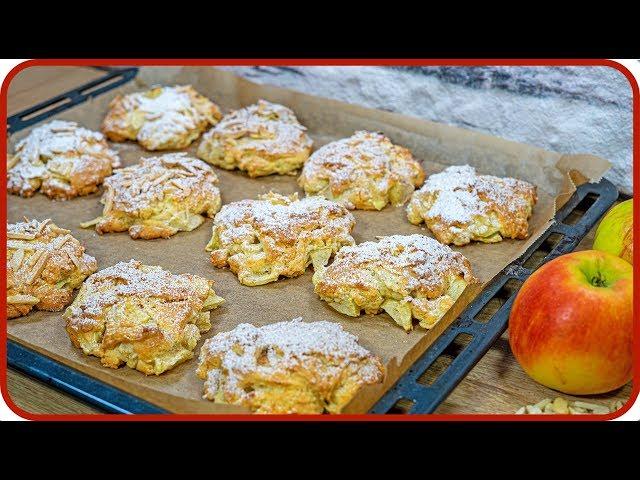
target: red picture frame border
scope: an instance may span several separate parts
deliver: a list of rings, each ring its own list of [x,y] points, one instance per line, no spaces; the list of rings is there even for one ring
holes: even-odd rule
[[[622,73],[628,80],[632,91],[633,184],[638,186],[640,175],[639,157],[640,145],[640,120],[639,115],[640,93],[637,81],[629,69],[615,61],[603,59],[423,59],[415,58],[393,59],[388,58],[368,59],[303,59],[299,58],[203,59],[115,59],[39,59],[24,61],[10,70],[3,82],[0,91],[0,137],[3,147],[3,160],[0,164],[0,173],[6,178],[7,132],[7,96],[10,83],[21,71],[34,66],[281,66],[591,66],[612,68]],[[264,421],[328,421],[332,422],[353,421],[496,421],[598,421],[615,419],[627,412],[635,402],[640,391],[640,385],[635,381],[629,401],[618,411],[605,415],[526,415],[504,414],[396,414],[378,415],[368,414],[322,415],[265,415],[243,414],[148,414],[134,415],[100,414],[37,414],[26,411],[17,406],[10,397],[7,387],[7,334],[6,323],[0,329],[0,389],[7,406],[20,417],[30,420],[63,421]],[[638,289],[640,262],[635,262],[634,267],[634,348],[633,373],[640,371],[640,356],[636,350],[640,336],[640,325],[636,313],[640,304],[637,293]],[[638,218],[640,207],[640,196],[634,196],[634,249],[637,253],[640,234],[640,224]],[[7,213],[5,208],[0,210],[0,220],[6,224]],[[2,229],[2,248],[6,250],[6,229]],[[0,276],[0,283],[6,290],[6,273]],[[6,196],[6,182],[0,182],[2,194]],[[1,309],[6,312],[6,297],[3,295]]]

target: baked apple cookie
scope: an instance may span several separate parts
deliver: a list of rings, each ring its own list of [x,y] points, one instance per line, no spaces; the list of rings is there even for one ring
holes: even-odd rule
[[[344,331],[340,324],[324,321],[305,323],[298,319],[258,327],[248,324],[241,324],[231,331],[220,333],[205,341],[200,354],[200,362],[197,372],[198,376],[205,381],[204,398],[215,402],[242,405],[257,413],[284,414],[303,414],[340,413],[362,386],[382,382],[385,370],[379,359],[358,344],[357,337]]]
[[[136,141],[147,150],[161,150],[186,148],[210,126],[216,124],[222,116],[218,106],[189,85],[183,86],[157,86],[147,91],[117,96],[109,104],[110,109],[102,124],[102,130],[110,140],[118,142],[129,140]]]
[[[478,175],[473,167],[465,165],[448,167],[440,173],[429,176],[422,188],[414,193],[407,209],[408,221],[417,225],[423,222],[440,242],[447,244],[464,245],[474,241],[489,243],[501,242],[503,238],[524,239],[528,237],[528,222],[537,199],[536,187],[530,183],[512,178],[504,178],[488,175]]]
[[[358,131],[351,137],[333,142],[325,145],[312,154],[306,163],[298,180],[307,195],[319,195],[343,204],[349,209],[380,210],[389,204],[396,206],[404,204],[416,187],[422,185],[425,175],[421,166],[414,158],[408,149],[394,144],[383,134],[374,132]]]
[[[209,165],[184,153],[171,153],[157,157],[143,158],[139,164],[118,170],[105,181],[106,190],[101,200],[104,205],[102,216],[80,225],[85,228],[95,225],[97,233],[119,232],[128,231],[130,236],[135,239],[167,238],[181,231],[192,231],[204,222],[203,214],[211,218],[220,210],[221,202],[217,176]]]
[[[240,283],[249,286],[261,285],[278,280],[279,276],[292,277],[302,275],[311,262],[316,269],[326,264],[331,256],[345,245],[353,245],[354,241],[350,234],[355,224],[354,216],[341,205],[318,197],[298,199],[297,194],[285,196],[271,192],[254,200],[244,200],[224,205],[214,220],[212,237],[205,250],[211,251],[211,262],[218,268],[229,267],[238,277]]]
[[[97,262],[94,258],[86,254],[83,246],[72,236],[70,231],[56,226],[49,218],[41,222],[36,220],[7,224],[7,261],[6,265],[7,285],[7,318],[13,318],[25,315],[33,309],[52,311],[60,311],[71,302],[74,289],[78,288],[86,277],[97,270]]]
[[[81,349],[85,354],[99,357],[104,367],[117,368],[123,364],[149,375],[158,375],[193,357],[193,352],[202,333],[211,329],[210,311],[218,307],[223,301],[213,290],[213,281],[197,276],[188,274],[174,275],[157,266],[147,266],[138,261],[122,262],[91,275],[82,286],[77,297],[62,316],[66,322],[66,330],[74,346]]]
[[[32,130],[29,135],[16,144],[15,153],[7,156],[7,189],[9,193],[30,197],[38,190],[52,199],[65,200],[95,192],[106,177],[112,174],[112,168],[118,167],[120,163],[117,153],[110,149],[103,135],[79,126],[76,122],[55,120]]]
[[[256,177],[274,174],[294,174],[304,163],[309,156],[313,143],[306,133],[306,128],[299,123],[293,111],[281,105],[261,100],[254,104],[229,113],[213,128],[204,135],[197,152],[198,157],[216,166],[229,170],[238,169],[246,172],[251,177]]]
[[[383,237],[377,242],[370,241],[341,249],[328,267],[316,269],[313,278],[316,293],[332,307],[343,314],[355,317],[360,316],[362,309],[368,314],[375,314],[385,310],[396,323],[408,331],[413,328],[412,318],[417,319],[422,327],[430,329],[437,323],[462,293],[467,285],[475,281],[469,262],[463,255],[427,236],[414,234],[406,236],[398,235]]]

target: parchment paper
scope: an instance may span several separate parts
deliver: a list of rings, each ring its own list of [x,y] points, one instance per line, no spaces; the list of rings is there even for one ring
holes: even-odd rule
[[[340,314],[314,295],[310,268],[303,276],[258,287],[241,286],[232,272],[213,268],[204,249],[210,237],[212,221],[208,220],[194,232],[180,233],[167,240],[132,240],[127,233],[99,235],[92,229],[80,229],[79,223],[100,215],[102,210],[98,194],[63,202],[52,201],[39,193],[29,200],[10,195],[7,200],[9,222],[20,221],[23,216],[40,219],[51,218],[56,224],[69,229],[87,247],[87,253],[96,257],[101,268],[134,258],[150,265],[159,265],[172,272],[197,274],[216,280],[215,289],[227,302],[212,313],[212,328],[197,345],[195,358],[159,376],[148,376],[125,367],[115,370],[102,367],[98,358],[86,356],[72,346],[65,332],[61,313],[37,312],[8,322],[8,334],[10,338],[86,373],[176,413],[213,413],[246,411],[239,407],[216,405],[201,398],[204,383],[196,377],[197,356],[204,339],[244,322],[260,325],[301,317],[307,321],[327,320],[340,322],[346,330],[359,336],[361,344],[382,358],[388,370],[384,384],[363,389],[344,412],[365,413],[482,289],[482,285],[471,286],[434,329],[428,331],[418,327],[406,334],[386,313],[351,318]],[[62,113],[57,118],[76,121],[89,128],[98,130],[112,98],[117,94],[140,90],[155,84],[190,84],[220,105],[224,111],[250,104],[262,98],[289,106],[308,129],[315,148],[361,129],[382,131],[395,142],[410,148],[429,174],[442,170],[445,166],[469,163],[483,173],[521,178],[538,185],[539,201],[530,222],[530,238],[523,241],[508,240],[492,245],[475,244],[458,248],[470,261],[475,275],[485,283],[521,254],[549,225],[556,209],[566,202],[579,183],[600,179],[609,167],[608,161],[589,155],[568,156],[454,127],[312,96],[276,87],[258,85],[212,67],[147,67],[141,69],[137,80]],[[219,177],[223,203],[252,198],[271,189],[286,194],[299,190],[294,176],[271,176],[253,180],[238,172],[229,172],[215,168]],[[379,212],[353,211],[357,222],[353,236],[358,243],[383,235],[420,233],[430,235],[425,228],[412,225],[407,221],[404,208],[387,208]],[[135,163],[142,157],[155,155],[130,142],[112,145],[118,150],[125,166]],[[29,132],[21,131],[9,140],[10,148]],[[193,153],[199,140],[188,150]]]

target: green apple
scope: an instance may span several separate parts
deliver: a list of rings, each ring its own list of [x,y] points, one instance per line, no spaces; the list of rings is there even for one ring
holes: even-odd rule
[[[597,228],[593,245],[593,249],[610,253],[622,258],[633,265],[633,200],[629,199],[613,207],[604,217]]]

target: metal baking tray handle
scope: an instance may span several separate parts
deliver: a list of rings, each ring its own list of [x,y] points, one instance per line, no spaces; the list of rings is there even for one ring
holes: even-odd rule
[[[7,120],[7,125],[8,133],[11,134],[28,127],[65,110],[88,100],[132,80],[137,75],[138,67],[130,67],[132,68],[112,69],[106,74],[93,81],[87,83],[76,89],[71,90],[60,95],[56,96],[11,116]]]

